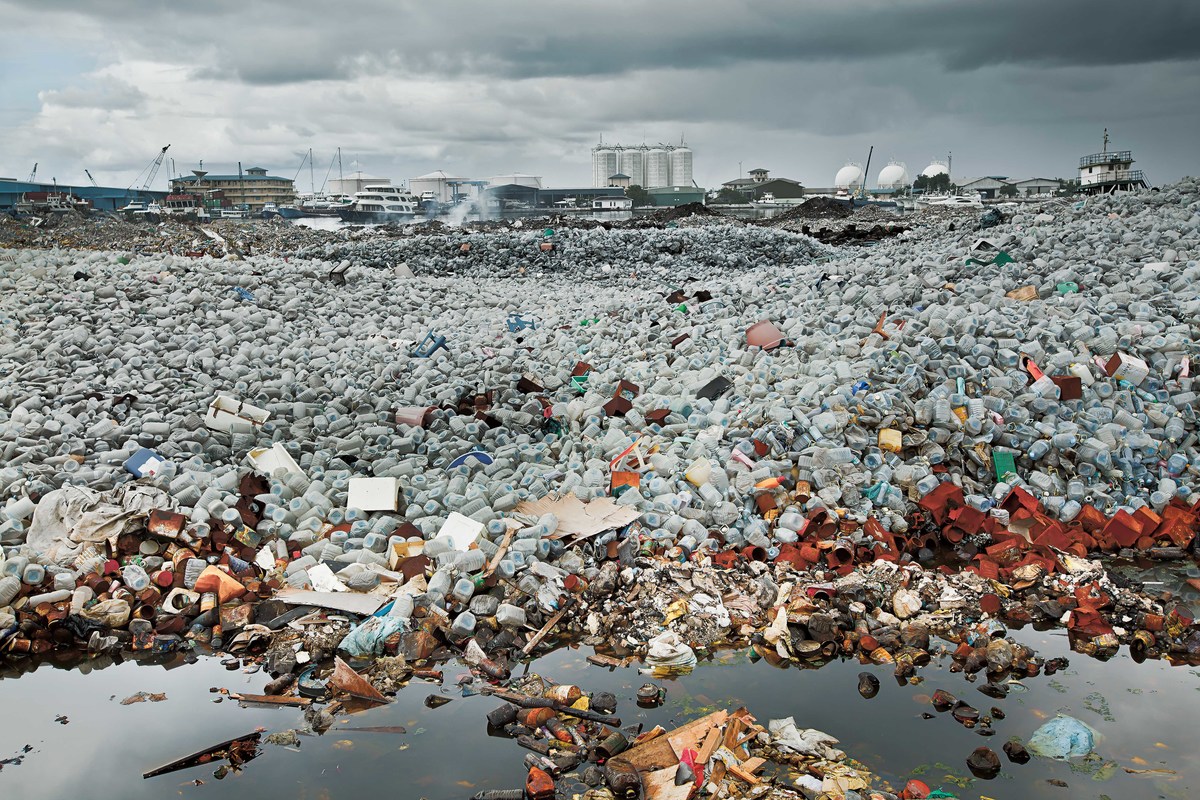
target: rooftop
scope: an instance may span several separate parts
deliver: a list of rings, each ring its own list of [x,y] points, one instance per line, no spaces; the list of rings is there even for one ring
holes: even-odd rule
[[[293,182],[293,179],[286,178],[262,173],[253,173],[247,172],[242,175],[234,174],[225,175],[217,174],[209,174],[200,179],[202,182],[240,180],[249,182],[254,181],[260,181],[264,180]],[[179,176],[171,179],[172,182],[191,183],[197,182],[196,176]]]

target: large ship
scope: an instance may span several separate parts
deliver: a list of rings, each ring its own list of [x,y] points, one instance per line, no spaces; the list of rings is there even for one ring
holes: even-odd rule
[[[1104,130],[1102,151],[1081,157],[1079,164],[1079,192],[1086,194],[1102,194],[1134,191],[1147,188],[1144,173],[1140,170],[1131,169],[1134,160],[1130,150],[1109,150],[1109,137],[1107,129]]]
[[[420,200],[406,190],[388,185],[365,186],[363,191],[355,193],[353,202],[349,206],[338,209],[337,214],[343,221],[355,223],[377,223],[400,222],[411,220],[417,216]]]

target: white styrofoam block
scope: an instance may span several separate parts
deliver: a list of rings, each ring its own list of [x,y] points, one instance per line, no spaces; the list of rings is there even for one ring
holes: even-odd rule
[[[400,489],[400,482],[398,478],[392,477],[378,477],[374,478],[353,478],[349,480],[347,506],[365,511],[398,511],[398,497]]]

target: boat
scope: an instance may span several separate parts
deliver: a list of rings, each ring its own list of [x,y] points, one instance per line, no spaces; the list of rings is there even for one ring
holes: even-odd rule
[[[773,209],[778,208],[780,204],[772,193],[766,192],[760,198],[750,201],[750,205],[756,208],[763,209]]]
[[[347,206],[336,209],[337,216],[344,221],[356,223],[385,223],[411,220],[418,215],[420,200],[404,189],[387,185],[365,186],[363,191],[355,193],[353,201]]]
[[[977,193],[973,195],[965,195],[955,194],[925,197],[918,200],[918,206],[925,207],[967,207],[982,208],[982,201],[980,197]]]
[[[1079,163],[1079,194],[1100,194],[1125,193],[1146,189],[1148,185],[1142,170],[1135,170],[1131,168],[1134,161],[1131,150],[1109,150],[1109,134],[1104,128],[1102,151],[1081,157]]]
[[[273,202],[266,202],[260,212],[260,218],[268,220],[276,216],[280,216],[277,204]]]
[[[209,220],[210,216],[203,204],[201,196],[197,194],[184,193],[168,194],[164,201],[163,211],[166,215],[174,217],[181,217],[203,221]]]

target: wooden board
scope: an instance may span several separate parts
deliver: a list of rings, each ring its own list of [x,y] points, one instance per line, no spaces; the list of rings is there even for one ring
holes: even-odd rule
[[[681,786],[676,786],[674,780],[677,766],[644,773],[642,777],[645,800],[689,800],[695,787],[695,783],[688,783]]]
[[[718,711],[694,721],[644,743],[635,746],[613,759],[629,763],[640,771],[645,772],[676,767],[679,762],[680,753],[687,748],[699,750],[711,731],[726,723],[728,712]]]

